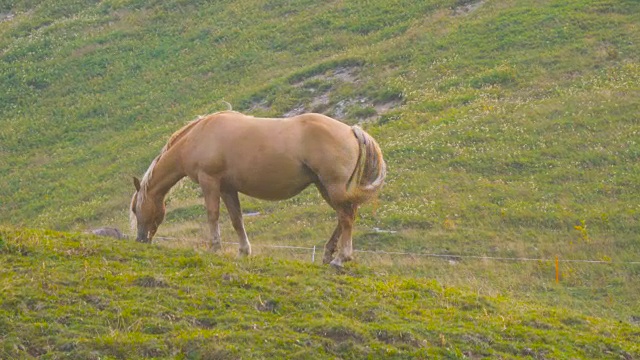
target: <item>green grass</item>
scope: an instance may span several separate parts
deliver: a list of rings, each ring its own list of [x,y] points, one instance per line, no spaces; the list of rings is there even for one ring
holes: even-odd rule
[[[0,308],[0,356],[4,358],[139,358],[143,357],[200,359],[219,358],[336,358],[405,358],[428,357],[446,358],[485,357],[518,358],[632,358],[640,356],[637,327],[611,319],[585,316],[572,310],[537,305],[530,301],[517,301],[501,295],[486,295],[449,286],[428,278],[387,274],[365,266],[353,266],[344,274],[329,267],[261,257],[239,259],[229,255],[219,255],[187,249],[168,249],[163,247],[69,233],[1,228],[0,233],[1,285],[3,290]]]
[[[639,285],[640,181],[640,101],[640,3],[633,0],[464,1],[460,0],[331,2],[254,0],[238,1],[16,0],[0,6],[0,222],[7,227],[78,231],[101,225],[127,228],[132,175],[140,176],[173,132],[200,114],[226,109],[225,100],[237,110],[260,116],[279,116],[297,111],[320,111],[351,124],[359,122],[379,140],[389,167],[388,180],[378,202],[360,210],[354,239],[355,249],[462,255],[454,261],[425,257],[359,253],[353,272],[377,271],[399,278],[421,276],[447,286],[553,307],[571,308],[582,315],[621,320],[621,326],[637,326]],[[308,267],[309,253],[261,248],[257,245],[322,246],[335,225],[334,215],[313,188],[286,202],[272,203],[242,197],[243,209],[260,215],[246,218],[247,229],[257,254],[256,263],[297,259],[285,266]],[[185,181],[169,195],[167,220],[158,234],[182,239],[158,241],[167,251],[203,251],[207,229],[200,191]],[[552,260],[557,256],[562,260],[605,260],[604,264],[562,262],[560,285],[556,284]],[[506,262],[479,260],[468,256],[544,259],[537,262]],[[223,215],[223,240],[236,241],[232,228]],[[378,233],[375,228],[396,232]]]

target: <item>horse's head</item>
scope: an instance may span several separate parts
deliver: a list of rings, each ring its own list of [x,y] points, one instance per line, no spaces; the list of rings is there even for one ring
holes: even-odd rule
[[[165,213],[165,209],[164,202],[162,197],[156,198],[148,197],[145,190],[141,191],[141,185],[139,180],[134,177],[134,185],[136,189],[131,202],[131,217],[132,228],[137,227],[137,236],[136,240],[140,242],[150,242],[155,234],[159,226],[164,219]]]

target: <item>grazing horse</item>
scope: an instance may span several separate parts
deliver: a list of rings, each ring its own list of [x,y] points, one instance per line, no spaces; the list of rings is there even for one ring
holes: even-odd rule
[[[154,159],[141,180],[134,177],[135,192],[131,204],[132,229],[137,225],[137,241],[150,242],[164,218],[165,212],[164,199],[170,188],[186,175],[202,188],[212,236],[212,249],[220,250],[219,210],[221,198],[227,208],[233,226],[239,238],[239,251],[241,255],[249,255],[251,250],[243,222],[238,193],[265,200],[282,200],[295,196],[311,184],[316,186],[327,203],[337,212],[338,224],[326,245],[323,261],[337,267],[352,259],[352,230],[358,206],[376,195],[382,186],[386,173],[386,166],[380,149],[375,140],[358,126],[350,126],[321,114],[304,114],[289,118],[277,119],[252,117],[233,111],[224,111],[200,117],[189,123],[172,135],[158,156]]]

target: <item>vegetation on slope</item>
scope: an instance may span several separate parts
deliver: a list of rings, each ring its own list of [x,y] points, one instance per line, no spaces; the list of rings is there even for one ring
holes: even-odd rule
[[[17,0],[0,4],[0,184],[0,224],[68,230],[110,224],[126,227],[131,175],[141,175],[172,132],[198,115],[226,108],[221,99],[231,102],[235,109],[257,115],[274,116],[317,110],[350,123],[360,122],[381,142],[389,167],[389,179],[378,204],[361,211],[355,241],[356,249],[546,259],[530,263],[498,263],[456,259],[451,265],[433,261],[373,259],[368,266],[390,261],[389,272],[419,274],[450,284],[468,285],[494,293],[506,292],[632,323],[640,316],[638,269],[640,220],[640,146],[638,142],[640,103],[640,3],[634,0],[508,1],[435,0],[419,2],[404,0],[297,2],[269,0],[222,1],[86,0]],[[256,244],[321,245],[334,224],[333,214],[312,189],[280,205],[242,198],[246,211],[260,214],[247,219],[249,234]],[[203,241],[204,213],[197,187],[185,182],[169,198],[167,222],[159,233]],[[606,264],[562,263],[562,287],[554,288],[552,266],[545,262],[557,256],[564,260],[592,259]],[[227,242],[235,238],[227,222],[222,230]]]
[[[618,324],[616,320],[588,317],[570,311],[515,301],[502,296],[484,296],[446,286],[433,280],[385,275],[367,267],[351,267],[348,273],[337,273],[332,268],[260,257],[239,259],[183,249],[169,249],[113,239],[66,233],[0,228],[0,286],[3,290],[0,308],[0,358],[103,358],[126,359],[143,357],[201,359],[236,358],[414,358],[418,357],[463,358],[499,357],[504,358],[637,358],[640,354],[638,327]]]

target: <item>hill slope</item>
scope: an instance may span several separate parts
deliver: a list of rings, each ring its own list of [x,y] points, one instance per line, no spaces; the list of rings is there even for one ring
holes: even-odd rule
[[[279,115],[305,110],[323,111],[351,122],[381,114],[373,131],[384,145],[392,172],[384,202],[385,225],[423,228],[453,216],[472,226],[517,222],[525,226],[561,228],[580,219],[602,228],[602,215],[615,230],[637,231],[637,179],[638,41],[638,4],[634,1],[517,2],[455,1],[365,3],[334,3],[222,2],[215,5],[195,2],[100,1],[13,2],[0,25],[2,55],[2,173],[2,222],[69,228],[120,214],[130,193],[129,174],[140,174],[173,131],[195,116],[225,107],[220,100],[226,99],[239,110],[262,115]]]
[[[243,1],[55,0],[17,0],[0,4],[0,213],[0,224],[68,230],[98,225],[126,226],[132,175],[141,175],[173,131],[198,115],[226,108],[221,99],[232,103],[235,109],[257,115],[278,116],[305,111],[323,112],[350,123],[360,122],[379,140],[389,165],[388,181],[377,207],[364,208],[357,222],[356,249],[536,259],[540,262],[507,264],[459,259],[450,263],[373,258],[372,267],[383,261],[391,262],[391,272],[423,275],[450,284],[461,284],[574,307],[586,313],[609,316],[627,322],[640,316],[638,269],[640,221],[640,121],[640,3],[634,0],[546,1],[388,0],[340,2],[253,0]],[[285,203],[268,203],[242,198],[245,211],[260,214],[246,220],[254,244],[320,245],[331,233],[333,214],[312,189]],[[202,246],[206,226],[198,188],[185,182],[169,197],[167,220],[159,235],[187,238],[180,246]],[[563,260],[598,260],[605,264],[562,263],[562,288],[554,289],[551,261],[557,255]],[[223,225],[224,240],[235,239],[229,223]]]
[[[599,318],[588,317],[565,310],[544,307],[499,296],[486,296],[445,286],[433,280],[385,275],[363,267],[351,268],[349,274],[336,273],[332,268],[264,258],[236,259],[186,250],[172,250],[129,242],[64,233],[0,228],[0,285],[3,290],[0,308],[0,358],[14,358],[31,356],[53,358],[130,358],[143,357],[166,358],[336,358],[404,358],[427,357],[449,358],[512,357],[547,358],[637,358],[640,354],[636,340],[640,334],[638,328]]]

